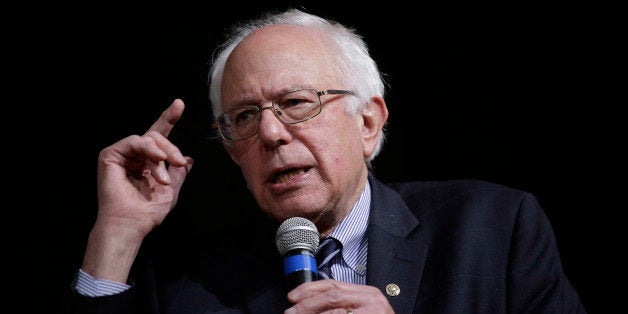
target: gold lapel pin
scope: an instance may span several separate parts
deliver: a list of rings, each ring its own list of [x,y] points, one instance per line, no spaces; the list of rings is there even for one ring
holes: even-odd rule
[[[399,295],[400,291],[400,290],[399,286],[393,283],[386,285],[386,293],[390,296],[395,296]]]

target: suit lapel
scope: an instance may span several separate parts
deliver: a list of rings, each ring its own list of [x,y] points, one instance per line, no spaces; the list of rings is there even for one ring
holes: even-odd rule
[[[396,191],[385,186],[372,176],[368,176],[372,191],[372,199],[368,231],[367,284],[379,288],[384,294],[397,313],[411,313],[416,299],[428,249],[428,243],[414,235],[419,222]]]

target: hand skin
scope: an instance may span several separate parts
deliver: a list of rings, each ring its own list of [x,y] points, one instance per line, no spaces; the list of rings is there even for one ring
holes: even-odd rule
[[[143,136],[131,135],[102,150],[99,154],[97,172],[98,213],[96,221],[90,233],[81,269],[93,277],[122,283],[126,283],[132,265],[141,244],[146,235],[157,226],[161,224],[169,212],[176,204],[180,189],[193,163],[192,158],[183,156],[178,148],[166,138],[182,114],[185,106],[181,99],[175,99]]]
[[[394,313],[392,308],[383,294],[376,287],[365,285],[359,285],[337,281],[332,279],[315,281],[303,283],[288,293],[288,300],[294,304],[284,312],[285,314],[306,313],[337,313],[346,314],[349,309],[354,313],[375,313],[379,314]]]

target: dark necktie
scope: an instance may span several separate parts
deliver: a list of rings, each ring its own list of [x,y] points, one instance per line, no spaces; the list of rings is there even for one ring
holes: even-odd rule
[[[319,279],[333,279],[331,271],[331,266],[333,263],[334,257],[336,257],[338,253],[340,253],[342,248],[342,244],[336,239],[332,237],[326,237],[320,244],[318,250],[316,254],[316,258],[318,267]]]

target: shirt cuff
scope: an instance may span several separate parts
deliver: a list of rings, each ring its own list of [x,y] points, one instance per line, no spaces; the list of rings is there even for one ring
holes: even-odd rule
[[[79,293],[85,296],[94,297],[104,296],[117,294],[127,290],[132,286],[126,284],[102,279],[97,279],[79,269],[75,283],[75,290]]]

